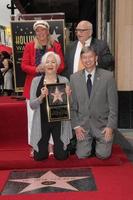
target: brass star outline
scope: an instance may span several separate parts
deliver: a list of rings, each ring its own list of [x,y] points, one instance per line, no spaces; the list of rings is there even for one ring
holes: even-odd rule
[[[30,184],[18,193],[22,193],[38,189],[42,188],[49,187],[61,188],[70,190],[75,191],[79,191],[78,189],[73,186],[69,184],[70,181],[82,179],[89,178],[89,176],[85,176],[71,177],[61,177],[56,175],[51,171],[49,171],[45,173],[40,177],[38,178],[34,178],[18,179],[11,179],[8,181],[15,182],[29,183]],[[50,184],[47,184],[48,183]]]

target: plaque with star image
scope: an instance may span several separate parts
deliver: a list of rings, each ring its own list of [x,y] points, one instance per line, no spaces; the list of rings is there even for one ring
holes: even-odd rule
[[[70,113],[69,98],[65,91],[66,85],[65,83],[57,83],[55,84],[47,84],[48,92],[49,93],[47,97],[46,98],[47,107],[48,119],[49,122],[65,120],[69,120],[70,118]]]
[[[7,181],[1,193],[2,196],[7,195],[13,195],[17,194],[18,195],[31,194],[46,193],[67,192],[71,192],[92,191],[96,191],[97,187],[95,181],[92,171],[90,168],[68,168],[64,169],[60,169],[40,170],[31,170],[11,171]]]

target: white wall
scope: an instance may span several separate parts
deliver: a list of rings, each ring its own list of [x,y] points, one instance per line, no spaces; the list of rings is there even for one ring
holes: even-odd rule
[[[116,15],[116,20],[115,25],[116,23],[115,32],[115,58],[116,70],[116,74],[118,90],[121,91],[133,91],[133,0],[117,0],[116,3],[116,10],[115,17]]]
[[[7,4],[10,4],[11,6],[11,1],[9,0],[0,0],[0,25],[5,26],[10,26],[10,22],[11,10],[7,8]],[[16,10],[15,8],[15,14],[19,13],[18,12],[17,8]]]

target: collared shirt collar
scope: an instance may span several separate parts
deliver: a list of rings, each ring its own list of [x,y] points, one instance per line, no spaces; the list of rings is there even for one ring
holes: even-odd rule
[[[85,41],[85,45],[83,46],[90,46],[92,38],[91,36],[89,39]],[[83,45],[79,40],[78,43],[80,43],[81,48]]]
[[[90,46],[92,38],[91,36],[86,42],[85,40],[85,46]]]
[[[93,84],[95,72],[96,70],[96,68],[95,68],[89,73],[85,68],[85,75],[86,81],[87,83],[88,75],[89,74],[91,74],[91,78],[92,84]]]

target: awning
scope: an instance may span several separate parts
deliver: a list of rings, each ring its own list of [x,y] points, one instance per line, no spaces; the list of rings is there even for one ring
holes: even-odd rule
[[[8,46],[1,44],[0,47],[0,52],[5,51],[9,53],[10,54],[12,54],[12,48]]]

